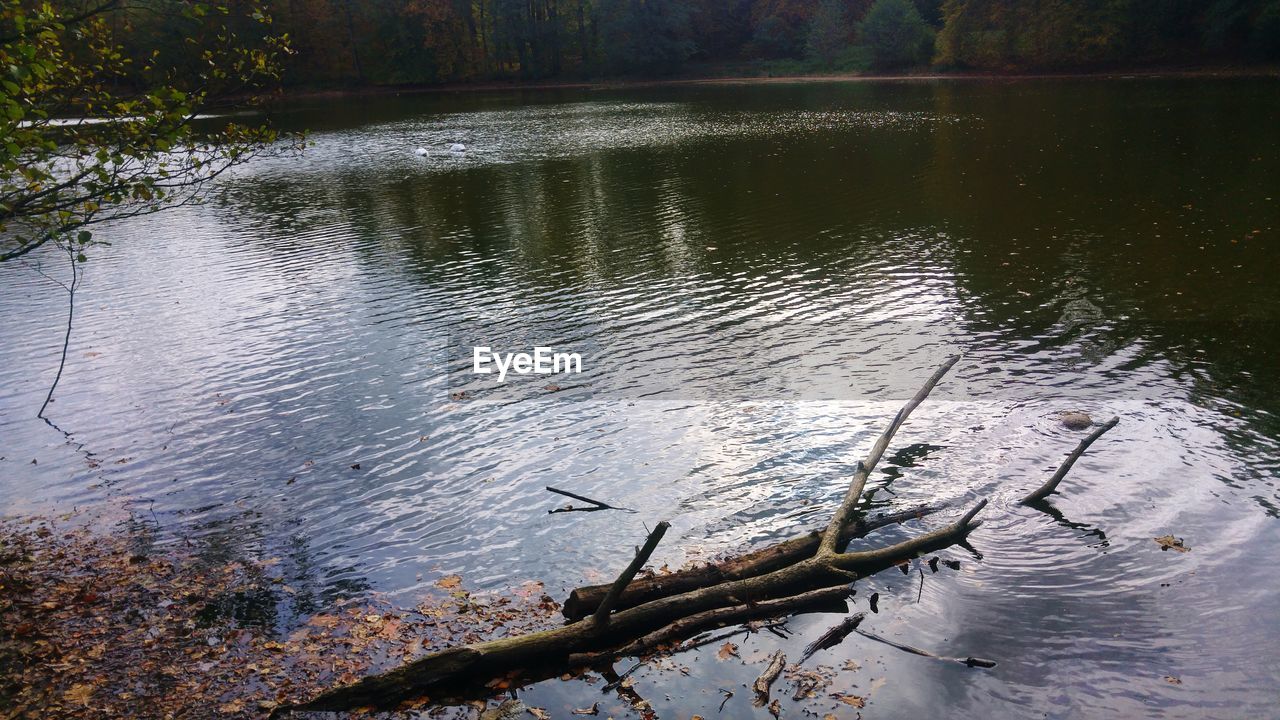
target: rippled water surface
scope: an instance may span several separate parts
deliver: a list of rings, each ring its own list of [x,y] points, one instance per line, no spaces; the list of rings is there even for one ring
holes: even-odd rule
[[[460,573],[471,587],[497,589],[540,578],[555,597],[582,580],[608,576],[657,519],[674,523],[658,555],[671,566],[822,525],[855,466],[896,409],[949,354],[965,357],[901,432],[870,484],[875,511],[934,501],[993,500],[968,548],[946,550],[962,570],[878,576],[861,584],[856,605],[879,590],[879,611],[863,627],[942,654],[997,658],[987,672],[906,654],[855,636],[820,660],[861,664],[839,681],[869,698],[867,718],[984,713],[993,717],[1270,717],[1280,690],[1280,583],[1270,565],[1280,548],[1280,363],[1280,93],[1275,80],[1150,80],[816,84],[446,95],[319,101],[281,110],[279,123],[312,131],[306,152],[257,161],[220,182],[210,202],[104,228],[79,297],[68,365],[50,414],[74,442],[33,418],[57,366],[66,294],[25,265],[0,266],[0,502],[11,514],[117,503],[164,542],[190,542],[214,554],[278,554],[297,593],[279,598],[280,623],[346,595],[376,590],[410,598],[444,573]],[[713,660],[713,647],[682,684],[640,672],[637,687],[665,717],[716,716],[721,687],[736,687],[759,671]],[[582,376],[495,381],[465,373],[475,343],[506,350],[542,344],[583,352]],[[1046,512],[1017,505],[1082,437],[1057,421],[1064,409],[1121,419],[1072,472]],[[547,514],[564,500],[543,491],[551,484],[639,511]],[[531,696],[553,707],[590,705],[599,690],[535,687]],[[809,615],[793,621],[792,653],[835,619]],[[1182,536],[1191,553],[1162,552],[1154,536]],[[756,715],[742,689],[723,716]],[[744,642],[744,654],[772,651],[772,636]],[[66,271],[46,255],[45,272]]]

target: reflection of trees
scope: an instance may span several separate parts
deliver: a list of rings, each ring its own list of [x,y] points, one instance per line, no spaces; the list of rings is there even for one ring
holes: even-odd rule
[[[335,165],[287,179],[272,175],[229,188],[227,204],[248,214],[259,240],[313,251],[326,221],[346,236],[358,262],[387,267],[435,290],[461,278],[441,270],[468,261],[464,282],[542,297],[559,289],[606,288],[641,277],[693,275],[734,289],[736,280],[787,264],[819,272],[836,290],[875,281],[864,274],[875,263],[915,268],[926,261],[953,274],[941,302],[961,313],[966,330],[996,352],[1043,356],[1045,376],[1126,356],[1112,373],[1165,363],[1200,405],[1235,405],[1261,437],[1277,435],[1280,387],[1248,377],[1264,373],[1280,348],[1275,326],[1280,287],[1265,274],[1277,265],[1274,248],[1246,234],[1280,226],[1272,179],[1280,173],[1275,152],[1248,139],[1268,138],[1280,112],[1273,96],[1246,82],[1138,81],[1109,83],[1064,81],[1033,83],[808,84],[783,87],[653,91],[645,98],[689,100],[688,112],[712,119],[735,112],[858,110],[925,113],[933,119],[902,120],[891,127],[844,127],[709,137],[650,147],[620,147],[553,159],[384,178]],[[404,105],[362,107],[358,120],[394,117]],[[451,112],[497,101],[434,100]],[[1098,314],[1077,313],[1088,302]]]
[[[939,85],[939,110],[980,119],[981,123],[942,125],[935,137],[935,159],[926,183],[930,205],[956,244],[958,298],[975,332],[1036,343],[1018,351],[1062,357],[1058,367],[1080,364],[1096,367],[1124,355],[1125,361],[1109,372],[1126,372],[1160,363],[1187,390],[1192,403],[1241,416],[1249,431],[1224,418],[1219,432],[1256,481],[1271,474],[1256,443],[1279,432],[1280,386],[1257,380],[1280,351],[1276,311],[1280,304],[1280,286],[1265,276],[1276,264],[1275,249],[1243,239],[1252,228],[1276,228],[1279,205],[1265,199],[1274,190],[1277,156],[1260,153],[1251,139],[1267,137],[1280,108],[1237,84],[1154,81],[1114,84],[1062,82],[1035,85],[996,83],[979,86]],[[1101,317],[1079,317],[1082,300],[1099,306]]]

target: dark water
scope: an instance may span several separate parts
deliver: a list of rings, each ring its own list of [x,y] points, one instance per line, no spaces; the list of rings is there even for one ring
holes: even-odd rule
[[[905,654],[856,636],[816,661],[860,663],[831,689],[870,696],[865,717],[987,714],[992,717],[1269,717],[1280,694],[1280,585],[1273,568],[1280,545],[1280,385],[1274,377],[1280,345],[1280,87],[1275,80],[1146,80],[815,84],[459,95],[318,102],[281,113],[280,122],[313,131],[305,154],[257,161],[220,183],[211,202],[109,227],[87,271],[66,373],[51,414],[77,444],[32,418],[56,366],[65,296],[27,266],[0,266],[0,502],[11,513],[122,503],[132,529],[164,543],[185,538],[213,556],[280,555],[296,593],[269,610],[283,624],[344,594],[378,590],[409,599],[446,572],[493,590],[541,578],[552,595],[612,573],[654,520],[673,522],[659,559],[672,565],[822,525],[856,463],[899,405],[952,352],[966,356],[900,434],[871,483],[875,510],[992,498],[971,546],[941,553],[962,562],[960,572],[888,573],[860,585],[858,610],[877,589],[882,600],[865,628],[943,654],[997,658],[999,667],[983,671]],[[689,677],[642,671],[636,688],[666,717],[716,716],[721,686],[737,690],[721,717],[762,716],[743,687],[761,668],[716,660],[713,649],[683,658]],[[584,353],[583,376],[481,382],[463,372],[472,344],[514,349],[541,343]],[[1056,420],[1072,408],[1121,420],[1073,470],[1049,514],[1016,505],[1081,438]],[[553,683],[531,690],[530,701],[553,708],[618,705],[588,685]],[[552,515],[551,483],[640,511]],[[833,617],[793,619],[793,658]],[[785,712],[855,714],[832,700],[786,701]],[[768,635],[742,643],[749,660],[779,645]],[[1152,537],[1182,536],[1191,553],[1162,552]]]

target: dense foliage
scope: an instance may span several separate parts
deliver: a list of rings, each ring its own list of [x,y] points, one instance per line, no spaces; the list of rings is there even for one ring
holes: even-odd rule
[[[859,28],[859,35],[871,52],[873,62],[877,67],[888,68],[918,65],[928,60],[932,53],[934,35],[911,0],[878,0],[867,13]]]
[[[1273,61],[1280,58],[1280,0],[884,0],[567,0],[270,0],[270,11],[296,47],[285,80],[302,85],[431,83],[499,79],[529,80],[670,74],[700,63],[711,72],[741,72],[938,66],[988,70],[1048,70],[1151,65],[1191,65]]]

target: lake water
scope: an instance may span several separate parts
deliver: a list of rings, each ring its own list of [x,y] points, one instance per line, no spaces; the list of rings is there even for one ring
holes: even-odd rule
[[[473,588],[499,589],[537,578],[559,599],[575,584],[611,577],[656,520],[674,524],[656,558],[672,565],[789,536],[824,523],[856,465],[899,406],[949,354],[965,356],[901,432],[869,484],[874,511],[991,498],[971,547],[944,551],[962,570],[863,580],[854,606],[880,591],[879,611],[863,627],[942,654],[996,658],[988,671],[909,655],[855,636],[817,660],[863,666],[840,675],[844,690],[870,696],[865,717],[985,714],[994,717],[1256,717],[1272,715],[1280,692],[1280,581],[1272,568],[1280,542],[1280,86],[1275,79],[1152,79],[769,84],[429,95],[314,101],[281,110],[279,123],[312,132],[306,152],[255,161],[220,182],[207,203],[101,228],[80,296],[66,373],[49,414],[74,440],[32,418],[55,372],[66,294],[25,265],[0,266],[0,506],[11,514],[111,505],[127,508],[126,528],[162,542],[190,542],[212,557],[280,556],[292,588],[272,610],[281,626],[342,596],[377,591],[409,600],[449,572]],[[738,689],[722,717],[759,716],[742,688],[761,668],[716,661],[711,647],[680,682],[645,670],[636,685],[663,717],[716,716],[723,686]],[[542,344],[583,353],[582,375],[495,380],[466,373],[473,344],[511,351]],[[1057,421],[1065,409],[1121,419],[1072,470],[1048,513],[1017,505],[1083,436]],[[606,705],[597,688],[554,682],[529,694],[552,707]],[[558,513],[550,484],[639,512]],[[831,615],[795,618],[789,656],[836,620]],[[788,713],[833,712],[833,701],[783,702]],[[771,651],[780,641],[766,634],[744,643],[744,656]],[[1154,536],[1181,536],[1191,552],[1162,552]],[[898,540],[943,521],[936,518],[881,534]],[[66,270],[46,255],[46,273]]]

